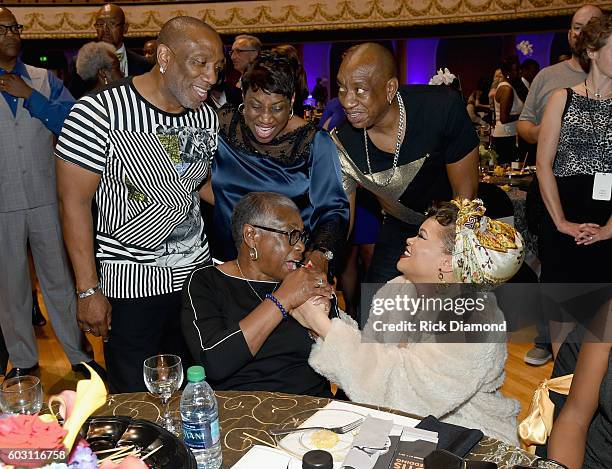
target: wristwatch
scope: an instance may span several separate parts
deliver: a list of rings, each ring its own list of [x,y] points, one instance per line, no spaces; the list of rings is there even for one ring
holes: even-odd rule
[[[334,256],[333,252],[321,246],[322,247],[315,247],[314,249],[319,251],[323,253],[325,258],[329,261],[331,261],[334,257]]]
[[[83,299],[93,295],[98,291],[99,291],[101,287],[100,283],[99,282],[96,286],[83,291],[77,291],[76,293],[79,299]]]

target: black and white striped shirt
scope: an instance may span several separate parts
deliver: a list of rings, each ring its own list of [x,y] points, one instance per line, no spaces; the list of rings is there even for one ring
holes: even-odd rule
[[[206,105],[178,114],[170,114],[154,107],[139,94],[130,79],[92,96],[84,97],[76,103],[64,124],[56,149],[57,157],[102,175],[95,197],[99,212],[96,238],[99,245],[96,255],[101,263],[101,285],[106,296],[117,298],[136,298],[170,293],[180,290],[185,279],[195,266],[210,261],[210,256],[199,207],[198,187],[207,176],[217,145],[218,120],[214,111]]]

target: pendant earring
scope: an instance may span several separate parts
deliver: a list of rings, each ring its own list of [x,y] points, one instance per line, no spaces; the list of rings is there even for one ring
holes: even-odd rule
[[[244,103],[240,103],[237,108],[239,113],[243,115],[244,115],[244,107],[245,107]]]
[[[294,115],[294,111],[292,107],[291,110],[291,112],[289,118],[290,121],[292,119]]]
[[[163,75],[165,73],[165,69],[164,68],[160,66],[160,70],[159,68],[161,74]]]
[[[437,290],[439,291],[437,292],[442,292],[448,288],[450,286],[449,285],[446,281],[445,283],[444,274],[441,270],[441,268],[439,268],[438,278],[440,282],[440,283]]]
[[[258,253],[256,248],[255,247],[251,247],[249,251],[249,256],[251,260],[256,261],[258,258]]]
[[[104,84],[107,85],[108,85],[108,80],[105,76],[104,78]]]

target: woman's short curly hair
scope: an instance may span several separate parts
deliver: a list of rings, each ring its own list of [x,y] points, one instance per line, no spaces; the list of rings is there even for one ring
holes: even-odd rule
[[[608,14],[600,17],[593,17],[582,29],[579,36],[576,47],[579,61],[583,69],[588,73],[590,69],[591,61],[588,55],[588,51],[597,51],[605,46],[612,33],[612,15]]]
[[[293,59],[274,52],[267,51],[261,53],[249,67],[242,77],[242,87],[245,92],[249,89],[256,91],[262,90],[268,93],[280,94],[290,100],[294,94],[296,77],[295,75],[296,65],[292,63]]]
[[[115,52],[115,47],[105,42],[89,42],[81,47],[78,53],[76,61],[76,70],[78,75],[85,81],[93,81],[97,79],[98,73],[101,69],[112,69],[114,64]]]
[[[298,212],[299,210],[295,203],[286,196],[278,193],[266,192],[252,192],[246,194],[238,201],[233,210],[231,220],[231,225],[232,237],[238,252],[243,241],[242,229],[245,224],[251,224],[268,225],[276,221],[285,221],[283,220],[277,220],[275,210],[279,207],[288,207]]]

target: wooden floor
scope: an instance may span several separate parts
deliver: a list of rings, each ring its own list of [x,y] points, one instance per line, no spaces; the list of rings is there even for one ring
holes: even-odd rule
[[[502,391],[507,396],[517,399],[521,405],[521,413],[519,418],[526,416],[532,396],[534,390],[542,380],[550,377],[552,369],[552,363],[539,367],[530,366],[524,363],[523,358],[525,354],[532,346],[528,341],[535,336],[535,329],[524,331],[521,338],[521,343],[509,343],[508,348],[508,358],[506,366],[506,378]],[[72,372],[67,358],[57,340],[49,322],[46,326],[37,328],[38,346],[39,344],[42,383],[46,394],[54,394],[66,389],[74,389],[76,382],[81,376]],[[104,366],[101,340],[88,336],[91,342],[96,361]],[[42,299],[39,296],[40,303],[44,310]]]

